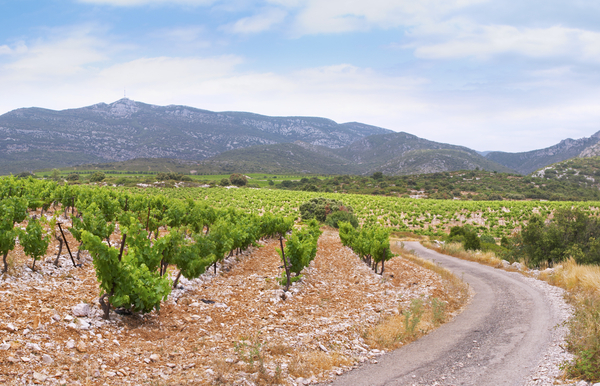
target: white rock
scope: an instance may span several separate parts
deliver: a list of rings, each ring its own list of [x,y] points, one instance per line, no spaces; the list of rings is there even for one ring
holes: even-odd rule
[[[33,377],[36,381],[41,382],[45,382],[47,378],[47,376],[43,374],[36,372],[34,372],[33,375]]]
[[[72,349],[75,348],[76,343],[75,342],[72,338],[71,340],[70,340],[66,342],[66,346],[68,349]]]
[[[70,315],[66,315],[64,318],[64,320],[69,322],[70,321],[74,320],[74,318]]]
[[[77,327],[78,329],[83,330],[88,330],[90,328],[90,324],[84,320],[78,320]]]
[[[159,354],[152,354],[150,357],[150,359],[154,362],[155,362],[159,361],[161,357],[160,356]]]
[[[10,349],[11,345],[9,343],[5,343],[1,345],[0,346],[0,350],[6,351],[6,350]]]
[[[90,308],[89,304],[85,303],[81,303],[71,308],[73,309],[72,310],[72,314],[77,317],[86,317],[88,316],[90,312]]]
[[[61,320],[61,316],[58,314],[54,314],[52,317],[52,319],[56,321],[60,321]]]
[[[41,347],[37,344],[33,343],[27,343],[26,346],[29,349],[33,351],[41,351]]]
[[[52,358],[48,355],[47,354],[43,354],[42,357],[42,363],[47,364],[52,364],[54,362]]]

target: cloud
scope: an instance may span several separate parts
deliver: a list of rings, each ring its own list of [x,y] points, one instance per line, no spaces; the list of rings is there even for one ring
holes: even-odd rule
[[[484,0],[384,0],[358,1],[336,0],[323,1],[319,0],[307,0],[300,5],[295,27],[298,34],[340,33],[354,31],[363,31],[375,28],[391,28],[418,25],[431,20],[436,20],[446,13],[488,1]],[[285,4],[290,2],[279,0]]]
[[[95,4],[116,6],[129,7],[135,6],[156,5],[179,5],[202,6],[211,5],[218,0],[76,0],[81,3]]]
[[[259,33],[270,29],[284,20],[288,13],[280,9],[273,8],[264,11],[256,15],[240,19],[231,25],[227,26],[226,29],[234,33],[244,34]]]
[[[433,44],[424,42],[418,38],[427,39],[426,35],[433,31],[423,31],[417,30],[413,36],[417,37],[417,41],[404,47],[415,47],[415,55],[420,58],[437,59],[450,59],[470,57],[486,60],[496,55],[509,54],[515,54],[535,58],[563,57],[576,58],[580,60],[600,61],[600,33],[559,26],[554,26],[546,28],[523,28],[507,25],[477,25],[470,23],[458,23],[450,22],[445,24],[454,26],[446,29],[442,37],[445,41]]]

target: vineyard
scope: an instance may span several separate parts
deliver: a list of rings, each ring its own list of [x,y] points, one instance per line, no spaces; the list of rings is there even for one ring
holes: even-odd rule
[[[214,201],[191,194],[151,194],[159,191],[135,192],[10,177],[0,180],[0,252],[3,257],[0,290],[0,359],[3,366],[0,382],[18,378],[24,383],[65,384],[75,381],[88,384],[154,383],[166,381],[181,384],[238,383],[253,379],[258,384],[295,384],[326,379],[367,361],[413,337],[416,332],[384,339],[370,330],[410,308],[413,298],[436,299],[437,304],[456,303],[455,287],[436,274],[408,261],[393,257],[386,229],[373,234],[372,227],[359,228],[362,242],[359,257],[341,244],[336,231],[321,229],[316,219],[297,224],[295,210],[270,211],[256,205],[257,201],[235,208],[236,202]],[[426,331],[432,325],[422,324],[417,331]]]
[[[342,201],[351,206],[363,225],[378,225],[402,232],[408,231],[424,235],[439,235],[446,232],[451,226],[470,224],[476,226],[480,233],[497,237],[508,236],[522,229],[532,214],[539,214],[543,216],[551,216],[556,209],[577,207],[585,212],[599,213],[600,202],[536,201],[473,201],[451,200],[428,200],[362,195],[296,191],[245,189],[197,188],[173,189],[150,189],[134,188],[129,191],[182,199],[192,199],[212,205],[217,208],[236,208],[248,213],[262,214],[267,212],[284,216],[295,216],[301,204],[315,197],[324,197]]]

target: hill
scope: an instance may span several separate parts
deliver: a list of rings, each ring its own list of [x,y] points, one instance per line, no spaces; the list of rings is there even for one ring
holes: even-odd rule
[[[575,140],[570,138],[561,141],[559,144],[543,149],[526,152],[515,153],[501,152],[491,152],[486,155],[487,159],[498,163],[517,171],[522,174],[528,174],[546,166],[552,164],[583,155],[587,154],[592,155],[599,155],[593,151],[600,140],[600,131],[587,138],[587,137]]]
[[[385,129],[358,123],[338,124],[330,119],[310,117],[273,117],[241,112],[213,112],[185,106],[156,106],[133,101],[125,98],[110,104],[102,103],[82,108],[57,111],[38,108],[26,108],[15,110],[0,116],[0,174],[14,173],[46,167],[61,167],[94,162],[123,161],[138,158],[173,158],[187,160],[202,160],[226,151],[251,146],[294,142],[300,140],[313,145],[340,148],[366,136],[392,132]]]

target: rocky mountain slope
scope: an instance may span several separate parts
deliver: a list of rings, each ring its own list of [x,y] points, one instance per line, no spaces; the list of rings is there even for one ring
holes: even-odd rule
[[[201,165],[215,173],[220,172],[276,173],[283,172],[322,174],[370,174],[377,171],[381,171],[388,175],[401,175],[473,169],[477,169],[505,172],[513,172],[512,170],[483,157],[475,151],[464,147],[429,141],[404,132],[368,136],[342,148],[332,149],[300,142],[273,145],[257,146],[225,152],[201,162]]]
[[[118,161],[147,157],[152,158],[156,157],[201,160],[229,150],[251,146],[293,142],[300,140],[310,144],[336,148],[344,147],[366,136],[392,132],[385,129],[358,123],[338,124],[330,119],[307,117],[272,117],[240,112],[214,112],[183,106],[156,106],[133,101],[125,98],[110,104],[102,103],[82,108],[59,111],[36,108],[19,109],[0,116],[0,173],[16,172],[50,166],[57,167],[93,162]]]
[[[599,151],[595,146],[600,140],[600,131],[587,138],[587,137],[574,140],[569,138],[562,141],[558,144],[544,149],[518,153],[498,152],[491,152],[486,155],[487,159],[498,163],[517,171],[522,174],[528,174],[533,172],[548,165],[582,155],[583,156],[598,155]]]

